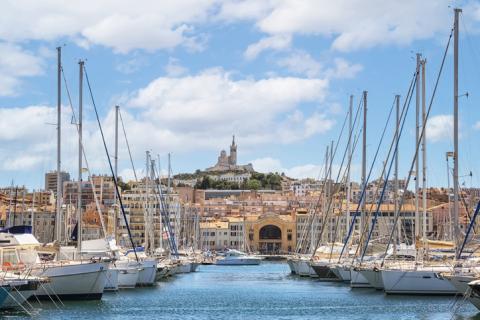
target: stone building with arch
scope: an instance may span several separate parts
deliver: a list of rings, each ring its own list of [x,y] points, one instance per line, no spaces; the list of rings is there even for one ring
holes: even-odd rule
[[[295,248],[296,242],[296,223],[294,217],[291,215],[280,215],[273,213],[268,213],[257,216],[247,218],[245,223],[249,246],[251,251],[267,254],[292,252]]]

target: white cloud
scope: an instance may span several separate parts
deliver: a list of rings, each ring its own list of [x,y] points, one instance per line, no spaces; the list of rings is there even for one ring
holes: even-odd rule
[[[303,51],[296,51],[291,54],[278,60],[277,64],[281,67],[287,68],[287,69],[295,74],[305,75],[309,77],[315,77],[319,75],[323,68],[322,64],[318,61],[314,59],[311,55]]]
[[[170,56],[168,63],[165,67],[165,71],[168,77],[178,77],[188,72],[188,69],[184,67],[180,64],[178,59],[172,58]]]
[[[279,144],[293,143],[330,130],[335,122],[324,115],[322,105],[328,90],[328,80],[281,77],[261,79],[233,79],[231,74],[221,69],[210,69],[195,75],[173,77],[160,77],[135,93],[131,93],[122,114],[129,140],[136,163],[142,162],[145,149],[157,152],[194,152],[198,150],[217,150],[229,142],[231,134],[235,133],[245,149],[272,143]],[[51,106],[29,106],[23,107],[0,107],[0,170],[34,170],[41,172],[55,167],[56,147],[55,138],[56,108]],[[84,121],[84,144],[91,172],[108,172],[106,157],[95,120],[87,117]],[[62,168],[76,173],[78,145],[76,127],[69,122],[72,116],[69,108],[63,107],[62,112]],[[101,121],[110,153],[113,153],[114,129],[114,106]],[[124,169],[130,167],[123,137],[120,141],[120,173],[127,178],[132,178],[132,172]],[[302,103],[317,104],[316,110],[309,113],[300,111]]]
[[[444,24],[450,20],[451,10],[441,2],[435,1],[424,1],[420,2],[413,0],[402,1],[388,0],[376,0],[372,1],[350,0],[329,1],[325,0],[308,0],[300,2],[293,0],[284,0],[274,4],[271,11],[265,16],[257,21],[260,30],[268,34],[307,34],[320,35],[328,37],[334,37],[332,47],[337,50],[346,51],[371,47],[376,45],[389,43],[400,44],[407,44],[415,40],[429,38],[439,32],[448,33],[449,27]]]
[[[311,178],[318,179],[320,174],[322,171],[322,165],[314,164],[308,164],[296,166],[289,168],[284,167],[279,159],[268,157],[252,160],[251,162],[255,170],[259,172],[266,173],[272,172],[285,173],[286,176],[299,179],[307,178]]]
[[[59,0],[40,2],[32,0],[23,0],[3,3],[0,24],[0,38],[9,42],[21,42],[27,40],[45,40],[50,41],[66,37],[85,47],[96,44],[112,48],[116,52],[126,53],[134,49],[141,49],[149,51],[172,48],[182,45],[192,48],[196,46],[198,35],[193,35],[195,24],[205,22],[210,14],[216,0],[170,0],[162,1],[146,0],[133,3],[127,0],[109,0],[97,2],[91,2],[83,6],[74,6]]]
[[[219,141],[218,137],[228,137],[235,132],[245,145],[256,145],[273,142],[280,143],[289,143],[307,138],[315,134],[325,132],[331,128],[333,121],[325,117],[320,109],[316,112],[305,116],[298,108],[303,103],[323,103],[328,89],[328,80],[320,79],[308,79],[289,77],[279,77],[256,80],[250,79],[234,80],[229,73],[221,69],[209,69],[196,75],[173,78],[161,77],[153,81],[134,96],[128,104],[131,108],[135,108],[138,115],[133,119],[136,132],[148,132],[150,140],[156,139],[175,148],[189,146],[189,148],[216,148],[224,144],[226,140]]]
[[[350,51],[369,48],[381,45],[408,45],[417,40],[422,40],[448,34],[453,19],[452,9],[440,1],[434,0],[419,1],[413,0],[400,1],[392,0],[374,0],[370,1],[354,0],[340,0],[336,1],[320,0],[280,0],[275,1],[237,0],[226,1],[221,5],[220,16],[225,20],[234,22],[238,20],[254,21],[260,31],[271,37],[282,35],[309,35],[320,36],[332,40],[331,49],[342,51]],[[462,6],[472,8],[465,16],[466,24],[476,20],[480,22],[478,4],[474,1],[465,1]]]
[[[39,75],[43,73],[43,60],[32,52],[23,50],[20,46],[12,44],[0,42],[0,96],[10,96],[18,94],[18,87],[21,83],[21,78],[26,77],[30,77]]]
[[[125,53],[137,49],[152,51],[160,49],[171,49],[182,45],[192,50],[201,50],[204,46],[205,37],[199,30],[198,26],[214,22],[233,23],[240,21],[251,21],[267,36],[252,46],[245,55],[253,57],[265,49],[283,49],[290,46],[290,35],[319,35],[332,40],[332,48],[343,51],[361,49],[386,44],[408,44],[416,40],[421,40],[448,33],[452,14],[451,9],[441,1],[435,0],[418,1],[414,0],[399,1],[395,0],[340,0],[336,1],[320,0],[191,0],[141,0],[134,3],[128,0],[109,0],[90,2],[84,6],[73,6],[65,1],[55,0],[45,1],[19,0],[3,3],[0,22],[0,40],[18,43],[30,40],[54,41],[67,38],[84,47],[96,44],[111,48],[117,52]],[[480,20],[479,7],[475,1],[465,1],[464,8],[471,8],[465,15],[466,22]]]
[[[295,74],[304,75],[311,78],[322,76],[331,79],[338,78],[340,79],[345,78],[350,79],[355,77],[357,73],[363,70],[363,66],[359,64],[354,64],[342,58],[335,58],[333,61],[333,67],[329,68],[324,67],[327,62],[321,62],[312,57],[308,52],[297,50],[287,56],[279,59],[277,62],[278,66],[285,68]]]
[[[259,41],[248,46],[244,53],[245,58],[248,60],[252,60],[256,58],[260,53],[266,50],[272,49],[277,50],[283,50],[289,48],[291,44],[291,36],[287,35],[276,35],[274,36],[268,37],[260,39]]]
[[[115,69],[120,72],[127,75],[132,74],[138,71],[143,67],[147,65],[148,63],[146,58],[140,56],[134,55],[135,56],[131,58],[126,60],[127,61],[122,61],[116,64]]]
[[[12,158],[7,156],[2,163],[2,170],[11,171],[25,170],[29,170],[33,169],[39,165],[44,161],[46,161],[46,157],[35,155],[21,155]]]
[[[357,73],[363,70],[363,66],[359,64],[353,64],[342,58],[338,58],[334,59],[334,67],[326,71],[326,75],[331,78],[350,79],[355,77]]]
[[[477,121],[474,125],[474,129],[476,130],[480,130],[480,121]]]
[[[437,115],[430,118],[427,122],[426,137],[428,141],[436,142],[453,137],[453,115]]]

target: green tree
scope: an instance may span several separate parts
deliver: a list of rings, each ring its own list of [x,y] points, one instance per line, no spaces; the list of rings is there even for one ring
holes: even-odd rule
[[[247,189],[252,190],[257,190],[261,188],[262,186],[261,182],[259,180],[253,179],[249,179],[246,184]]]

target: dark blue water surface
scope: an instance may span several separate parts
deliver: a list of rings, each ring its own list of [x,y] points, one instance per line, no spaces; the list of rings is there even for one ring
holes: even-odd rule
[[[283,263],[265,263],[259,266],[200,266],[196,273],[178,275],[151,288],[143,288],[121,291],[117,293],[105,294],[101,301],[67,302],[58,309],[52,303],[34,304],[33,316],[38,319],[203,319],[393,319],[480,319],[476,309],[462,298],[444,297],[388,296],[374,290],[366,289],[350,289],[348,285],[336,283],[326,283],[311,279],[302,279],[290,275],[288,266]],[[24,314],[17,312],[4,313],[3,315],[10,318],[26,318]]]

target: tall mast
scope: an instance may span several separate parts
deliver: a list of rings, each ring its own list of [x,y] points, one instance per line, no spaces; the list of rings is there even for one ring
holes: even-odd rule
[[[332,176],[333,156],[334,142],[332,139],[331,143],[330,152],[329,166],[328,187],[328,202],[331,203],[333,202],[333,192],[332,180]],[[329,241],[328,236],[334,232],[329,232],[327,236],[327,242]],[[332,231],[335,227],[335,225],[331,225]],[[328,206],[331,207],[331,205]],[[334,241],[334,239],[331,240]]]
[[[395,152],[394,167],[394,216],[397,217],[398,215],[398,193],[399,189],[398,172],[398,165],[399,143],[399,137],[400,115],[400,95],[396,95],[396,121],[395,140],[396,148]],[[396,234],[397,234],[397,240],[394,242],[395,248],[397,243],[399,243],[400,234],[401,230],[400,228],[400,224],[397,224],[398,226]]]
[[[366,194],[366,148],[367,116],[367,91],[363,91],[363,108],[364,106],[363,115],[362,148],[362,168],[361,175],[362,189],[365,189],[363,198],[362,199],[361,207],[360,232],[361,234],[364,230],[363,229],[366,222]]]
[[[148,214],[149,224],[149,230],[150,250],[152,253],[155,248],[155,230],[154,217],[155,211],[156,213],[155,206],[150,202]],[[149,182],[149,191],[148,200],[150,201],[150,191],[153,186],[152,181],[154,184],[154,177],[155,161],[156,160],[152,159],[151,154],[149,154],[149,157],[151,165],[149,172],[150,173]]]
[[[168,175],[167,188],[167,192],[168,196],[170,194],[171,180],[171,155],[172,154],[168,153]]]
[[[162,209],[163,208],[159,207],[159,224],[160,234],[160,238],[159,242],[160,252],[163,252],[163,230],[164,228],[162,220]],[[160,175],[161,169],[160,164],[161,166],[160,159],[160,155],[157,154],[158,170],[159,175]],[[152,172],[151,174],[154,181],[154,183],[156,183],[154,174],[155,172],[155,166],[153,163],[152,168]],[[159,180],[159,183],[161,183],[161,180]]]
[[[416,57],[416,115],[415,138],[415,148],[420,143],[419,138],[420,116],[420,72],[421,54],[417,52]],[[419,154],[415,161],[415,240],[420,236],[420,228],[419,205],[419,176],[420,178],[419,169]]]
[[[60,45],[57,49],[57,188],[56,201],[55,238],[57,241],[61,241],[61,217],[62,195],[61,163],[61,67],[61,49]]]
[[[149,199],[150,193],[149,195],[150,183],[150,168],[151,164],[150,157],[150,152],[146,150],[146,165],[145,186],[145,201],[144,222],[144,236],[145,250],[147,253],[150,249],[149,244],[149,205],[150,207]]]
[[[79,117],[78,128],[79,142],[78,165],[78,184],[77,207],[77,219],[78,223],[77,246],[78,253],[81,254],[82,232],[83,227],[82,216],[82,162],[83,146],[82,141],[83,103],[83,73],[84,61],[80,59],[79,64]]]
[[[422,202],[423,214],[422,223],[423,231],[422,229],[423,245],[425,251],[427,241],[426,237],[427,229],[427,175],[426,177],[427,172],[426,153],[427,155],[426,146],[426,136],[427,132],[426,121],[426,85],[425,76],[426,58],[421,61],[422,97],[422,122],[423,126],[422,149]]]
[[[171,220],[170,219],[171,209],[170,189],[171,177],[170,178],[171,170],[171,162],[170,164],[171,158],[170,153],[168,153],[168,159],[167,168],[168,172],[167,179],[167,219]],[[174,233],[177,245],[178,245],[178,229],[177,212],[175,207],[174,209],[174,218],[175,216],[174,223]],[[161,187],[161,179],[160,181],[160,189]]]
[[[345,225],[346,228],[345,233],[346,231],[345,236],[349,235],[348,234],[350,222],[349,223],[350,215],[350,202],[351,192],[350,173],[350,169],[352,157],[352,150],[351,141],[353,136],[352,119],[353,99],[353,95],[350,95],[349,108],[349,127],[348,150],[348,155],[347,176],[347,180],[346,184],[347,184],[346,206],[346,210]]]
[[[35,190],[32,190],[32,199],[31,214],[31,218],[32,234],[35,235]],[[57,226],[57,223],[56,224]]]
[[[459,206],[458,183],[458,176],[459,168],[458,161],[459,163],[458,142],[458,61],[459,39],[459,15],[462,10],[455,7],[454,11],[455,15],[454,26],[454,91],[453,95],[454,99],[454,153],[453,158],[454,164],[453,173],[454,195],[453,221],[454,231],[454,236],[456,247],[456,252],[458,255],[459,245],[458,247],[459,235]]]
[[[119,107],[117,104],[115,107],[115,136],[114,157],[114,173],[116,178],[118,179],[118,127],[119,111]],[[117,232],[117,200],[117,194],[115,191],[114,195],[114,199],[113,214],[114,215],[113,228],[114,237],[116,240]]]
[[[327,145],[325,156],[325,166],[324,183],[323,202],[323,211],[322,209],[323,217],[323,223],[328,223],[324,220],[328,218],[326,216],[327,204],[327,194],[328,190],[327,185],[328,174],[329,152],[329,146]],[[313,218],[313,222],[311,228],[311,247],[312,253],[314,253],[316,237],[317,233],[315,232],[317,227],[316,225],[320,219],[313,213],[314,214]],[[321,236],[323,241],[325,238],[325,232],[323,232]]]

